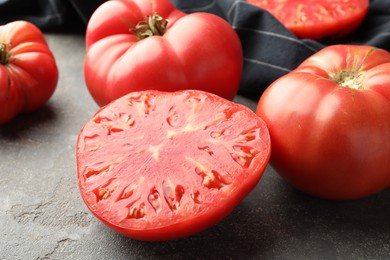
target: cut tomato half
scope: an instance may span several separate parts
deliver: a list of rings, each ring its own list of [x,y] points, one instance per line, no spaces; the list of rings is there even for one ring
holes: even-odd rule
[[[248,2],[268,11],[273,15],[288,29],[300,38],[307,38],[317,40],[327,37],[343,37],[354,31],[358,27],[365,17],[368,11],[369,4],[369,0],[245,0]]]
[[[232,211],[256,185],[262,176],[270,156],[270,137],[264,121],[248,108],[207,92],[192,90],[175,92],[145,91],[130,93],[102,108],[82,129],[77,142],[77,166],[80,192],[84,201],[93,214],[109,227],[122,234],[139,240],[165,240],[178,238],[196,233],[212,226]]]

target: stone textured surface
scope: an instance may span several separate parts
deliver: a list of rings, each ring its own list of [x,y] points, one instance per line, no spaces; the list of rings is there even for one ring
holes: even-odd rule
[[[230,215],[217,225],[203,232],[187,238],[174,241],[154,243],[136,241],[122,236],[110,230],[93,217],[82,202],[77,186],[75,159],[75,144],[80,129],[98,108],[87,91],[83,77],[83,60],[85,52],[83,35],[48,34],[47,39],[54,53],[60,70],[60,78],[57,90],[48,104],[32,114],[20,116],[8,124],[0,127],[0,259],[155,259],[159,258],[180,259],[184,258],[213,259],[390,259],[390,189],[364,200],[345,202],[336,202],[317,199],[298,192],[285,182],[269,166],[257,187]],[[256,101],[238,95],[236,101],[255,109]]]

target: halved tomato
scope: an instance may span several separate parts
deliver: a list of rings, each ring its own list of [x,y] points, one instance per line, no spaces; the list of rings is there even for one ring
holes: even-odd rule
[[[130,93],[102,108],[83,128],[79,136],[77,146],[77,166],[80,192],[87,206],[95,216],[112,229],[127,236],[142,240],[168,240],[190,235],[212,226],[232,211],[256,185],[262,176],[270,156],[270,137],[264,121],[248,108],[207,92],[195,90],[188,90],[176,92],[162,92],[151,90]]]
[[[248,2],[269,11],[273,15],[284,25],[299,38],[307,38],[317,40],[327,37],[340,37],[345,36],[352,32],[358,27],[365,17],[367,13],[369,5],[369,0],[282,0],[245,0]]]

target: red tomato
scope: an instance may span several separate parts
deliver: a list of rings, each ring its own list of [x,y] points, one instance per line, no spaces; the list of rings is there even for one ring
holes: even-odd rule
[[[318,40],[327,37],[342,37],[354,31],[364,19],[367,13],[369,5],[369,0],[287,0],[245,0],[268,11],[273,15],[284,25],[299,38],[306,38]]]
[[[116,231],[132,238],[144,240],[168,240],[190,235],[210,227],[231,212],[240,202],[257,184],[268,162],[270,154],[270,138],[264,121],[248,108],[232,102],[210,93],[197,90],[186,90],[175,92],[162,92],[150,90],[130,93],[102,108],[83,128],[79,136],[77,146],[77,166],[80,192],[85,203],[94,215],[104,223]]]
[[[41,31],[31,23],[24,21],[17,21],[0,26],[0,124],[7,122],[20,113],[25,112],[32,112],[47,102],[52,95],[56,87],[58,79],[58,71],[55,59],[49,48]]]
[[[84,67],[86,84],[92,96],[99,105],[103,105],[129,92],[150,89],[165,91],[172,91],[186,89],[198,89],[214,93],[228,99],[232,100],[237,93],[241,77],[243,61],[241,43],[236,33],[226,21],[214,15],[206,13],[196,13],[187,15],[175,9],[169,0],[158,0],[154,1],[140,0],[117,0],[106,2],[99,7],[92,16],[88,24],[86,35],[87,52]]]
[[[279,174],[301,190],[315,196],[332,199],[352,199],[361,198],[378,192],[390,186],[390,53],[382,49],[378,49],[368,46],[335,45],[323,49],[306,60],[295,70],[275,81],[261,96],[256,113],[266,121],[271,136],[272,146],[271,164]]]

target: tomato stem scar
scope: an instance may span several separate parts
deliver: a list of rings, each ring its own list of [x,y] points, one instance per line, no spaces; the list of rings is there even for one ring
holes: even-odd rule
[[[329,78],[334,81],[339,85],[343,87],[347,87],[353,89],[365,89],[366,87],[366,83],[367,79],[364,72],[362,68],[363,64],[365,64],[367,59],[376,49],[377,48],[372,48],[366,53],[363,59],[360,63],[356,64],[354,61],[357,59],[353,59],[353,56],[349,56],[350,59],[352,59],[350,69],[342,70],[337,71],[333,73],[329,73]]]
[[[168,21],[156,13],[155,13],[151,16],[146,16],[146,18],[144,21],[140,21],[135,27],[130,30],[134,32],[135,32],[139,40],[141,40],[151,36],[161,36],[166,32]]]
[[[339,85],[343,87],[347,87],[353,89],[364,89],[365,87],[366,78],[364,75],[364,73],[359,70],[341,70],[337,72],[329,75],[330,79],[334,81]]]

